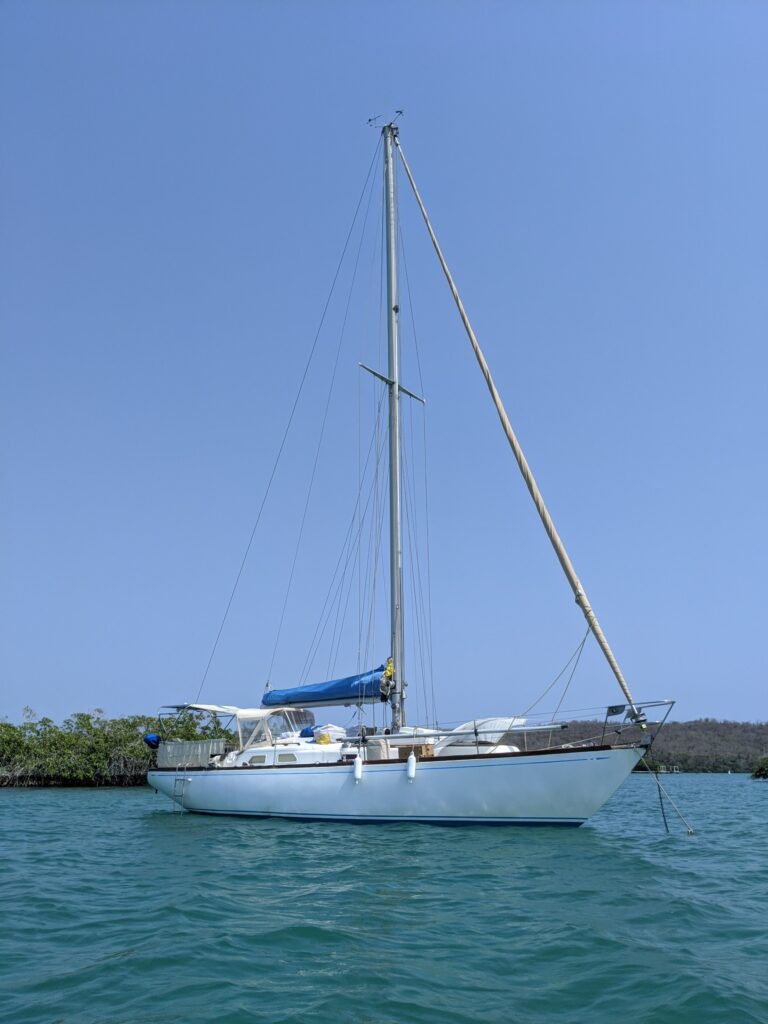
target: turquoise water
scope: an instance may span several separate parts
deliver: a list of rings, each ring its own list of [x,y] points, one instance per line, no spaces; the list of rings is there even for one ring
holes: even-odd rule
[[[312,1022],[316,1024],[417,1024],[437,1022],[646,1022],[747,1024],[768,1021],[768,785],[741,776],[667,776],[665,784],[697,831],[691,838],[671,816],[669,837],[664,833],[652,778],[634,776],[593,821],[578,830],[331,825],[198,817],[173,812],[167,800],[147,790],[0,790],[0,853],[2,860],[0,951],[0,1021],[16,1024],[168,1024],[172,1022]]]

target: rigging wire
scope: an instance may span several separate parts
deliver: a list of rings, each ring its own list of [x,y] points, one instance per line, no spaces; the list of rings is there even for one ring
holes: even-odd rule
[[[353,216],[332,281],[331,285],[300,381],[299,385],[267,484],[252,530],[231,591],[200,683],[195,702],[199,700],[210,670],[214,657],[249,555],[258,526],[278,467],[314,355],[327,312],[329,307],[364,196],[382,143],[379,139],[366,175],[365,181],[356,205]]]
[[[430,716],[427,699],[426,674],[424,656],[425,647],[424,636],[424,606],[418,552],[418,537],[415,511],[412,507],[409,474],[409,466],[404,447],[403,452],[404,485],[403,492],[406,528],[409,550],[413,557],[409,559],[411,595],[416,638],[413,646],[418,656],[421,673],[421,684],[420,689],[424,707],[425,721],[429,721]]]
[[[575,657],[574,663],[558,703],[552,715],[553,722],[559,712],[577,668],[585,645],[591,631],[588,627],[582,640]]]
[[[328,666],[328,675],[333,675],[340,651],[346,618],[353,587],[355,569],[360,555],[359,533],[358,536],[348,585],[346,589],[346,596],[342,607],[341,592],[344,586],[348,562],[344,569],[340,583],[339,596],[330,647]],[[361,521],[360,529],[365,521],[369,503],[366,504]],[[383,393],[380,407],[383,405]]]
[[[428,667],[433,723],[437,722],[437,707],[434,680],[433,635],[431,568],[430,524],[428,474],[427,416],[425,409],[422,418],[422,436],[424,476],[424,512],[427,597],[427,621],[426,626]],[[409,275],[404,234],[401,221],[398,219],[401,255],[404,272],[416,361],[420,394],[425,395],[425,390],[412,294]]]
[[[360,513],[358,500],[355,507],[358,523],[357,556],[356,562],[357,594],[357,608],[358,626],[356,672],[361,673],[362,622],[361,618],[362,610],[362,566],[360,532]],[[356,383],[357,413],[357,457],[358,491],[359,496],[362,485],[362,375],[358,374]]]
[[[343,636],[343,632],[352,591],[351,584],[346,590],[346,597],[344,601],[343,608],[340,600],[337,609],[337,614],[335,619],[329,656],[328,671],[328,677],[334,676]],[[354,574],[357,559],[355,555],[352,567],[352,574]]]
[[[314,459],[294,553],[267,677],[268,686],[271,679],[294,577],[308,512],[333,393],[344,338],[349,315],[350,306],[359,264],[373,191],[373,178],[368,194],[368,199],[348,294],[328,392],[317,442]]]
[[[349,554],[336,590],[334,601],[336,609],[332,634],[331,638],[327,671],[330,676],[335,666],[341,644],[343,628],[352,587],[352,574],[350,579],[346,594],[346,599],[342,605],[342,598],[349,560]],[[362,523],[364,524],[367,514],[369,502],[367,502],[362,517]],[[377,466],[381,460],[381,448],[377,454]],[[330,619],[330,611],[326,623],[326,627]],[[356,559],[356,554],[353,563],[353,572]],[[375,531],[375,523],[371,527]],[[368,649],[365,655],[368,656]]]
[[[332,677],[334,672],[339,649],[341,643],[351,587],[344,587],[347,580],[347,573],[350,568],[350,559],[348,558],[345,563],[337,591],[337,597],[329,646],[326,673],[326,678]],[[352,573],[356,564],[356,556],[350,551],[352,558]],[[343,598],[346,592],[346,599]]]
[[[365,652],[363,660],[366,664],[371,657],[375,639],[377,603],[377,585],[379,558],[381,554],[386,491],[386,485],[382,481],[382,454],[385,435],[381,435],[381,419],[377,416],[375,421],[376,455],[374,478],[373,506],[364,591],[369,592],[367,626],[362,608],[360,612],[360,630],[365,626]],[[377,364],[381,364],[385,333],[385,291],[385,268],[383,259],[386,211],[385,206],[385,178],[382,176],[379,233],[377,250],[379,255],[379,292],[377,338]],[[375,402],[376,390],[375,384],[372,392]],[[386,392],[381,391],[382,403]]]
[[[580,658],[590,632],[588,627],[573,659],[573,664],[564,688],[557,706],[553,712],[550,721],[554,722],[564,700],[579,663]],[[550,731],[549,735],[548,744],[551,746],[552,734]]]
[[[343,631],[353,587],[355,570],[360,556],[360,533],[365,523],[372,493],[376,486],[375,478],[371,483],[368,499],[362,513],[359,517],[357,537],[350,543],[348,555],[336,593],[338,599],[336,603],[336,611],[329,649],[329,656],[326,675],[333,676],[343,637]],[[376,454],[375,465],[376,474],[381,461],[384,435],[380,432],[381,419],[385,395],[383,391],[379,398],[376,416],[376,420],[371,442],[375,447]],[[348,566],[352,557],[351,571],[345,597],[342,606],[342,598]],[[357,496],[356,508],[359,510],[361,487]],[[370,444],[365,469],[367,469],[371,449]],[[351,552],[354,543],[354,556]]]
[[[554,679],[536,699],[532,704],[521,713],[520,717],[524,717],[528,715],[553,688],[566,672],[575,658],[577,665],[590,630],[587,630],[584,636],[564,666]],[[574,672],[572,672],[567,685],[569,685]],[[561,698],[560,704],[563,703]],[[574,664],[574,671],[576,666]]]
[[[371,302],[365,306],[372,311],[367,325],[370,338],[369,345],[374,352],[381,341],[384,311],[383,300],[383,258],[384,214],[383,191],[380,197],[380,206],[378,222],[378,236],[372,248],[367,291]],[[373,532],[368,545],[368,556],[366,560],[366,574],[363,578],[362,529],[358,534],[358,598],[357,605],[358,627],[358,670],[362,671],[363,658],[362,653],[363,644],[364,602],[363,597],[366,590]],[[374,383],[371,390],[375,429],[379,430],[380,423],[379,419],[384,393],[379,391]],[[358,440],[362,439],[362,408],[363,378],[361,374],[358,378]],[[377,313],[374,299],[376,286],[377,269],[378,271],[378,311]],[[378,509],[378,498],[373,507]],[[378,520],[375,513],[372,521]],[[375,602],[375,593],[371,599]]]
[[[408,407],[407,420],[409,428],[406,432],[410,448],[410,457],[408,456],[406,446],[403,446],[403,458],[404,494],[406,509],[409,545],[409,567],[412,580],[414,613],[416,623],[426,720],[430,718],[427,706],[427,685],[429,677],[427,670],[428,661],[428,634],[431,624],[427,619],[427,608],[424,596],[423,574],[421,560],[421,544],[419,534],[419,520],[416,499],[417,492],[415,476],[415,466],[416,460],[413,423],[414,414],[412,402]],[[427,656],[425,664],[425,652]]]
[[[326,678],[333,675],[343,636],[343,630],[352,589],[353,579],[359,553],[359,545],[354,540],[350,543],[348,553],[336,592],[334,623],[331,635],[326,673]],[[350,568],[350,558],[351,560],[351,570],[349,580],[349,584],[346,588],[346,599],[344,596],[347,573]],[[365,513],[360,519],[360,529],[364,521],[367,508],[367,503]]]
[[[374,486],[372,481],[367,501],[360,515],[358,511],[366,472],[376,441],[375,433],[369,446],[363,471],[363,478],[359,486],[356,504],[330,582],[300,676],[301,682],[305,681],[312,666],[335,605],[336,596],[331,596],[337,594],[341,583],[336,583],[338,573],[343,561],[345,566],[344,573],[349,563],[349,549],[356,541],[354,530],[356,517],[358,521],[358,534],[362,530],[371,500]],[[379,400],[377,423],[381,415],[383,396]],[[376,454],[376,464],[380,458],[380,452]]]
[[[371,539],[371,564],[370,587],[371,599],[369,605],[369,610],[366,645],[366,658],[371,658],[375,640],[376,618],[376,595],[380,561],[385,590],[388,581],[384,561],[384,547],[382,540],[384,533],[384,523],[387,506],[386,497],[388,488],[381,481],[384,471],[384,465],[381,457],[383,453],[383,443],[378,452],[378,458],[376,468],[376,497],[378,501],[378,507],[375,511],[376,517],[372,522]],[[382,435],[385,440],[387,435]]]
[[[309,646],[300,677],[301,683],[305,682],[307,678],[318,652],[320,644],[331,617],[349,562],[350,555],[349,550],[355,539],[353,531],[356,515],[356,510],[350,521],[344,541],[326,593],[315,630]],[[366,502],[366,508],[358,520],[358,530],[362,529],[368,505]],[[342,576],[337,584],[337,575],[343,562]]]

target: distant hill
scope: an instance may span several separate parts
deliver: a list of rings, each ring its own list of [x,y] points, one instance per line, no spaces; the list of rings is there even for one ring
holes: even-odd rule
[[[653,747],[654,758],[658,763],[678,764],[681,771],[707,772],[716,771],[753,771],[760,759],[768,755],[768,723],[744,723],[711,719],[702,719],[683,723],[672,722],[665,725]]]
[[[650,764],[677,765],[683,772],[752,772],[762,758],[768,756],[768,723],[733,722],[706,718],[687,722],[668,722],[662,729],[653,744],[649,758]],[[604,723],[593,721],[573,721],[560,735],[564,744],[591,737],[600,738]],[[529,748],[546,745],[547,733],[541,741],[529,743]],[[609,730],[605,735],[608,742],[614,735]]]

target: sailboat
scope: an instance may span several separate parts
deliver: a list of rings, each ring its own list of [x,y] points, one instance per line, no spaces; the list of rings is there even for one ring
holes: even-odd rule
[[[509,825],[579,826],[598,811],[633,771],[671,708],[672,701],[636,702],[560,538],[513,429],[445,259],[401,145],[398,126],[395,122],[383,125],[388,372],[376,375],[388,390],[388,415],[390,652],[375,670],[317,684],[267,690],[258,708],[196,703],[172,706],[170,715],[181,712],[206,713],[229,726],[219,738],[182,740],[167,734],[151,734],[145,739],[157,752],[157,765],[148,774],[149,785],[189,812],[326,821]],[[578,605],[622,692],[623,702],[607,709],[602,735],[583,742],[564,743],[557,722],[535,727],[518,715],[473,719],[451,729],[406,724],[403,624],[402,461],[400,421],[400,395],[412,395],[400,382],[399,315],[395,172],[396,159],[403,168],[508,441],[542,523]],[[387,728],[317,726],[313,709],[345,706],[361,708],[369,704],[387,704],[390,718]],[[532,733],[543,729],[549,736],[544,745],[530,742]],[[664,717],[650,722],[648,709]]]

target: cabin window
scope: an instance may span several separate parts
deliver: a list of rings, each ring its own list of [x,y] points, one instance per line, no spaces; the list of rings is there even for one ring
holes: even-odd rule
[[[242,718],[238,720],[238,725],[240,732],[240,737],[241,749],[251,746],[261,745],[272,742],[272,738],[268,731],[265,719],[254,719]]]
[[[273,737],[278,738],[290,736],[297,731],[293,721],[289,712],[287,713],[280,712],[275,714],[270,715],[268,721],[268,727]]]
[[[306,726],[314,725],[314,716],[309,712],[299,709],[286,709],[269,715],[268,721],[268,727],[273,737],[277,739],[293,737],[297,734]]]
[[[306,727],[313,727],[315,724],[315,717],[313,713],[304,709],[291,709],[290,714],[295,731],[299,731]]]
[[[249,760],[249,764],[251,765],[266,764],[266,754],[252,756]]]
[[[296,755],[292,753],[278,753],[278,763],[285,763],[296,762],[298,759]]]

